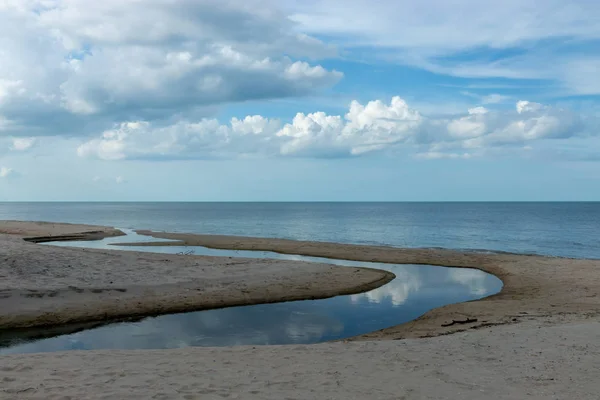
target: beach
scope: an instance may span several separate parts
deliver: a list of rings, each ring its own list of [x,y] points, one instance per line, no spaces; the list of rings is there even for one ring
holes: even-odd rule
[[[394,263],[428,264],[480,269],[500,277],[505,285],[499,294],[477,301],[450,305],[434,309],[415,321],[341,342],[299,346],[265,346],[221,348],[191,348],[171,350],[64,352],[0,357],[0,398],[77,399],[81,398],[242,399],[360,399],[367,398],[390,399],[545,399],[552,398],[595,399],[600,388],[596,375],[600,367],[600,279],[597,273],[600,261],[493,253],[465,252],[437,249],[408,249],[272,239],[140,232],[160,238],[179,240],[185,244],[227,249],[265,250],[322,257]],[[140,315],[195,308],[277,301],[287,298],[312,298],[360,292],[387,282],[391,277],[380,271],[276,260],[252,260],[100,250],[60,248],[25,242],[23,237],[91,234],[97,237],[119,234],[112,228],[88,226],[12,222],[2,225],[0,273],[3,277],[0,327],[53,325],[78,321],[91,321],[104,313],[108,316]]]
[[[600,1],[362,0],[0,0],[0,400],[156,399],[245,400],[600,400]]]

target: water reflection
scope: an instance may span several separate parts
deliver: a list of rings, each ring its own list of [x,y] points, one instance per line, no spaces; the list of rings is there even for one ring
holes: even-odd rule
[[[474,295],[485,296],[487,293],[485,276],[482,275],[479,270],[469,269],[463,269],[451,268],[453,269],[448,269],[451,276],[451,280],[458,282],[465,286],[469,288],[471,293]]]
[[[357,303],[366,298],[370,302],[374,303],[391,302],[392,305],[397,306],[404,304],[411,294],[419,291],[422,285],[422,281],[419,274],[405,268],[385,268],[396,274],[396,279],[380,288],[364,293],[353,295],[351,297],[351,302]]]
[[[194,250],[195,254],[286,259],[319,262],[355,267],[369,267],[392,271],[397,278],[384,286],[366,293],[320,300],[291,302],[248,306],[161,316],[134,322],[117,323],[78,332],[11,346],[0,350],[0,354],[55,351],[77,349],[144,349],[173,348],[191,346],[220,346],[313,343],[349,337],[381,329],[412,320],[431,309],[448,304],[476,299],[496,293],[502,288],[502,282],[495,277],[478,270],[449,268],[430,266],[400,265],[336,260],[263,252],[215,250],[199,247],[136,247],[126,249],[170,253]],[[109,243],[124,242],[124,237],[95,242],[73,243],[69,245],[103,248]],[[143,236],[130,235],[125,241],[146,240]],[[58,243],[62,246],[70,244]]]

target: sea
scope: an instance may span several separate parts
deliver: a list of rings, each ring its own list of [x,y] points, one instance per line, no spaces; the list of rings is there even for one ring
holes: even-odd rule
[[[600,202],[425,202],[415,203],[393,202],[274,202],[252,203],[239,202],[221,203],[197,202],[8,202],[0,204],[0,220],[35,220],[105,225],[130,229],[148,229],[161,231],[285,238],[289,239],[419,248],[442,248],[479,251],[506,252],[576,258],[600,258]]]

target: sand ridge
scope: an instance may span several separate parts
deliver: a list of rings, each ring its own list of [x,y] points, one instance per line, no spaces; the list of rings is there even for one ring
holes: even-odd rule
[[[126,234],[121,231],[111,227],[91,225],[36,221],[29,221],[5,220],[0,222],[0,234],[9,234],[22,236],[28,238],[31,242],[40,243],[50,241],[79,240],[99,240],[106,237],[122,236]]]

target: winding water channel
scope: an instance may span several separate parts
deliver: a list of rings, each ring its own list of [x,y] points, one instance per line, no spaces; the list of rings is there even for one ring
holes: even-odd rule
[[[169,253],[192,252],[196,255],[254,258],[270,258],[325,263],[351,267],[368,267],[390,271],[397,276],[394,280],[381,287],[365,293],[324,299],[246,306],[159,316],[78,329],[58,330],[38,333],[35,337],[52,336],[31,341],[32,335],[11,335],[0,337],[0,354],[58,351],[80,349],[156,349],[201,346],[304,344],[347,338],[407,322],[434,308],[449,304],[479,299],[500,292],[503,283],[496,277],[479,270],[422,265],[390,264],[329,259],[260,251],[241,251],[219,250],[193,246],[119,247],[110,244],[116,243],[157,240],[150,237],[138,235],[129,229],[126,236],[86,242],[56,242],[49,245]]]

